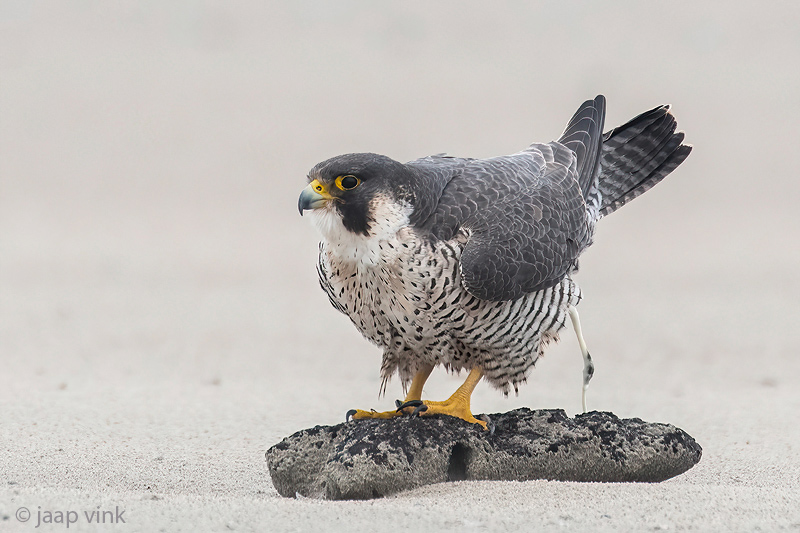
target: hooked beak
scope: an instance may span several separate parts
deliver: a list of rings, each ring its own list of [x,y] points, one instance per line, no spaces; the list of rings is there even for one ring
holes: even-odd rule
[[[325,187],[317,180],[313,180],[301,193],[298,202],[298,207],[301,217],[304,210],[316,209],[325,206],[332,197],[325,189]]]

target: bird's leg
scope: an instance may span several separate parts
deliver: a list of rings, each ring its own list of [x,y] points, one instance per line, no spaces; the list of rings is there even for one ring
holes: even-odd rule
[[[413,378],[405,399],[405,402],[416,400],[421,400],[422,390],[425,383],[433,370],[433,365],[423,365],[423,367],[417,372]]]
[[[569,312],[570,318],[577,337],[584,361],[583,377],[582,400],[582,409],[585,414],[587,411],[587,402],[586,398],[590,380],[592,379],[594,372],[594,364],[583,337],[578,312],[575,306],[569,306]]]
[[[482,370],[476,366],[470,372],[464,383],[445,401],[417,401],[407,402],[398,408],[404,408],[410,406],[415,406],[414,414],[424,415],[443,414],[459,418],[471,423],[475,423],[481,425],[484,429],[488,429],[487,422],[475,418],[471,412],[470,405],[471,396],[476,386],[482,377]]]
[[[420,404],[421,396],[423,387],[433,369],[433,365],[423,365],[419,371],[414,376],[404,401],[403,402],[397,401],[397,409],[393,411],[378,412],[373,410],[369,411],[361,410],[350,410],[347,414],[347,419],[381,418],[386,419],[402,415],[409,412],[411,408]]]

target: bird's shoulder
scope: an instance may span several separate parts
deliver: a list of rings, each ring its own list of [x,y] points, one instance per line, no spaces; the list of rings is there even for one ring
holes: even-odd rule
[[[419,231],[428,235],[434,240],[450,240],[463,233],[469,234],[461,259],[462,277],[465,287],[474,295],[485,300],[509,300],[553,285],[569,272],[588,239],[585,204],[578,181],[575,153],[559,142],[532,145],[525,150],[514,154],[484,159],[466,159],[437,157],[425,158],[426,169],[439,166],[438,172],[449,171],[448,180],[437,199],[435,208],[427,218],[417,224]]]

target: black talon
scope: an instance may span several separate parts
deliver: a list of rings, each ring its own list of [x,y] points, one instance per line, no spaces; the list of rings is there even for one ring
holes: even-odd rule
[[[403,402],[398,399],[394,401],[396,402],[395,403],[397,410],[400,410]]]
[[[403,403],[397,406],[397,410],[398,412],[406,408],[407,407],[415,407],[415,408],[421,405],[424,405],[422,401],[420,400],[412,400]]]
[[[423,403],[420,402],[420,405],[416,406],[414,410],[411,415],[412,418],[417,417],[418,417],[421,412],[424,412],[428,410],[428,406]]]
[[[357,413],[357,410],[356,409],[352,409],[346,412],[346,422],[349,422],[353,416]]]
[[[487,423],[487,428],[490,437],[494,435],[496,429],[496,425],[494,424],[489,416],[485,414],[480,414],[476,418],[483,421]]]

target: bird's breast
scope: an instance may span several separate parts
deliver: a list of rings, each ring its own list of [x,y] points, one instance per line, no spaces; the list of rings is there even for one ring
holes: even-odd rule
[[[459,279],[457,250],[450,247],[445,250],[420,238],[409,228],[405,228],[392,239],[386,239],[380,243],[375,261],[366,262],[340,256],[323,244],[320,259],[320,278],[335,306],[347,314],[362,333],[375,343],[384,346],[399,342],[412,348],[424,346],[437,332],[437,325],[441,328],[441,319],[431,310],[442,308],[451,302],[453,292],[460,283]]]

